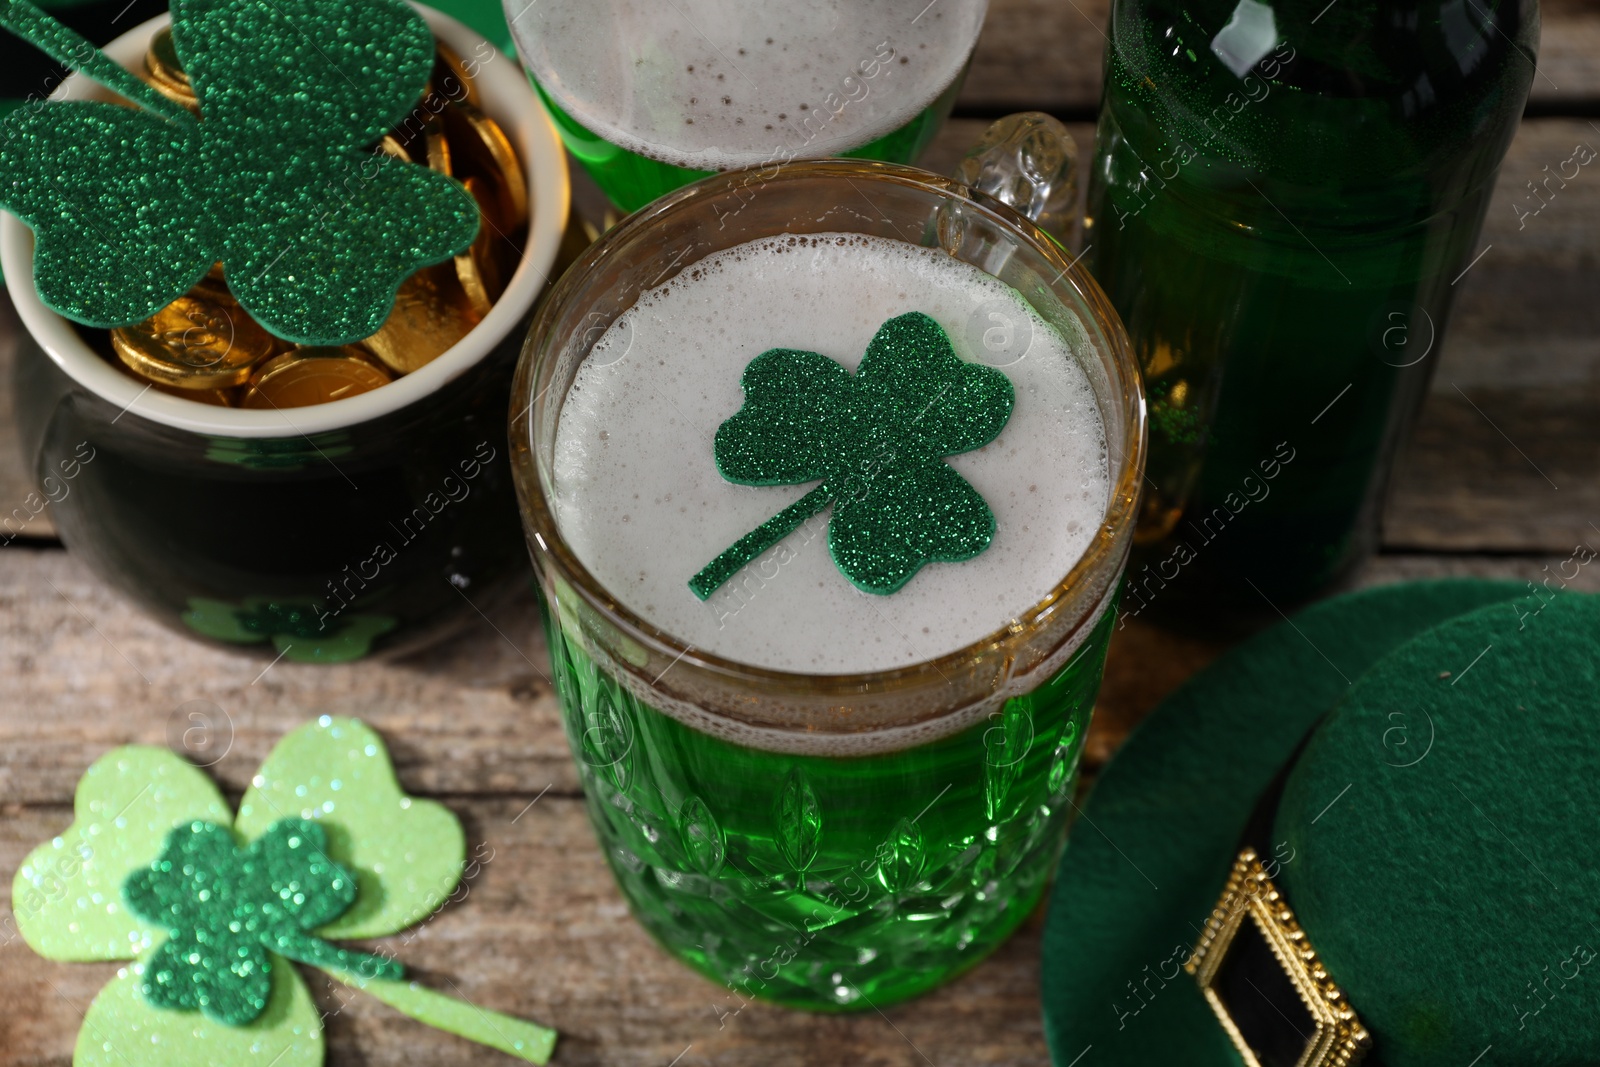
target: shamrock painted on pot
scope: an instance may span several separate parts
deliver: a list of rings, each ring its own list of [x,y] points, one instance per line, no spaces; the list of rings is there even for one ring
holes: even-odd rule
[[[252,470],[297,471],[311,464],[325,465],[355,452],[354,446],[346,442],[341,432],[319,435],[298,440],[239,438],[210,438],[205,453],[206,460]]]
[[[465,866],[465,838],[457,818],[443,805],[403,794],[380,736],[358,720],[324,716],[287,734],[267,757],[233,816],[212,780],[168,749],[132,745],[111,751],[92,764],[77,787],[73,826],[29,854],[14,879],[12,901],[20,934],[36,953],[56,961],[128,961],[88,1008],[74,1050],[73,1067],[319,1067],[325,1054],[321,1017],[294,962],[304,963],[429,1025],[535,1063],[547,1062],[557,1035],[544,1027],[476,1006],[406,980],[403,964],[390,953],[359,953],[335,942],[393,935],[430,917],[455,891]]]
[[[180,616],[192,631],[215,640],[236,644],[256,644],[268,641],[289,661],[312,663],[340,663],[365,657],[375,639],[395,627],[395,620],[386,614],[344,614],[323,624],[323,613],[308,603],[287,602],[271,597],[248,597],[240,604],[214,599],[193,597],[188,600],[189,609]]]

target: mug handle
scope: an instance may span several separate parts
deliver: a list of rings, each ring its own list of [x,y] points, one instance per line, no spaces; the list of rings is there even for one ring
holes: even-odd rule
[[[1065,248],[1069,245],[1076,220],[1078,184],[1078,150],[1074,140],[1063,124],[1048,114],[1035,111],[1011,114],[994,122],[962,159],[953,176],[968,187],[989,194],[1028,217]]]

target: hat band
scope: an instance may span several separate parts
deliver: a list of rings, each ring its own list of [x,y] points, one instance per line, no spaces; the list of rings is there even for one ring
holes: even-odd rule
[[[1195,976],[1206,999],[1247,1067],[1380,1067],[1371,1036],[1316,953],[1282,891],[1273,883],[1280,865],[1272,856],[1272,828],[1287,777],[1321,720],[1310,729],[1259,800],[1247,824],[1241,846],[1217,904],[1207,920],[1184,970]]]

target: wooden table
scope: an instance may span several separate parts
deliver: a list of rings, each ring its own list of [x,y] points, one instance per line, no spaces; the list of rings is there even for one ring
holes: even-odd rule
[[[441,649],[397,663],[318,667],[264,662],[195,644],[146,622],[55,542],[46,512],[0,553],[0,907],[8,903],[10,876],[28,850],[70,823],[73,789],[84,768],[111,745],[166,742],[176,708],[189,700],[211,701],[232,725],[231,749],[213,769],[235,800],[271,744],[287,729],[320,712],[359,714],[387,735],[406,788],[447,802],[464,819],[471,842],[494,850],[463,900],[434,917],[407,947],[405,959],[435,986],[447,979],[475,1002],[559,1027],[558,1064],[889,1065],[1043,1064],[1046,1059],[1038,1005],[1039,915],[993,957],[947,988],[888,1012],[824,1018],[753,1004],[731,1017],[725,992],[666,957],[630,918],[591,835],[560,727],[536,614],[527,595]],[[1484,255],[1464,279],[1431,394],[1393,484],[1380,554],[1359,571],[1357,585],[1450,574],[1540,579],[1582,541],[1600,548],[1600,179],[1587,170],[1520,231],[1511,205],[1526,182],[1570,155],[1576,142],[1600,143],[1600,12],[1589,0],[1546,2],[1541,70],[1481,239]],[[1066,119],[1088,158],[1108,0],[995,0],[957,115],[936,146],[930,166],[946,170],[989,119],[1012,110],[1040,108]],[[81,1013],[115,968],[43,962],[0,926],[0,1065],[68,1064]],[[1090,742],[1090,767],[1103,763],[1129,728],[1170,689],[1219,652],[1221,646],[1132,624],[1116,636]],[[355,996],[328,1021],[330,1065],[444,1065],[510,1062]],[[30,490],[8,433],[0,432],[0,513],[18,505]],[[1585,567],[1575,587],[1600,590],[1600,568]],[[328,1009],[340,1001],[312,982]]]

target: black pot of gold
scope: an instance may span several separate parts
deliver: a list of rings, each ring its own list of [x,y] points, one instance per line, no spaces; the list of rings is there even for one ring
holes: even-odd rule
[[[6,26],[79,70],[48,103],[27,103],[0,122],[0,163],[14,178],[0,194],[0,260],[26,335],[18,356],[16,396],[24,449],[66,546],[158,620],[192,636],[302,662],[334,662],[415,648],[448,632],[518,583],[525,565],[505,447],[510,377],[529,313],[551,270],[566,220],[569,194],[559,140],[513,61],[449,16],[390,0],[205,6],[152,20],[97,51],[50,23]],[[302,40],[313,39],[335,66],[290,62]],[[367,82],[338,77],[339,69],[378,71]]]

